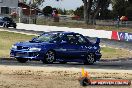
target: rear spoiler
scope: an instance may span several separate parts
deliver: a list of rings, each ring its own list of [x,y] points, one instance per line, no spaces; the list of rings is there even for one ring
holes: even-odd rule
[[[95,45],[96,44],[100,44],[100,38],[98,38],[97,37]]]

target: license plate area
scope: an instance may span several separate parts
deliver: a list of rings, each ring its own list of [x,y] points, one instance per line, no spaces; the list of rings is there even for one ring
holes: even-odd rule
[[[23,57],[28,57],[29,56],[28,53],[22,53],[18,52],[17,54],[16,52],[16,56]]]

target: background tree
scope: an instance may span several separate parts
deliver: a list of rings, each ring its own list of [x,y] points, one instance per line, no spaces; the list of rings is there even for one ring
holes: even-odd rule
[[[128,18],[128,20],[132,20],[132,0],[111,0],[112,2],[113,9],[113,13],[115,17],[120,16],[120,17],[123,16],[127,16]]]
[[[104,9],[105,4],[110,2],[108,1],[110,0],[82,0],[84,4],[84,17],[85,23],[90,24],[94,24],[97,22],[95,20],[98,15],[98,14],[102,9],[103,7]]]
[[[67,10],[67,15],[73,15],[74,14],[74,10]]]
[[[126,9],[128,6],[127,1],[125,0],[112,0],[113,10],[115,16],[125,16],[126,15],[125,11],[126,13]]]
[[[130,5],[127,4],[130,3],[128,4],[132,3],[132,0],[86,0],[82,0],[84,4],[84,8],[83,6],[84,12],[83,11],[84,15],[84,19],[85,23],[89,24],[93,24],[95,23],[95,19],[99,16],[99,12],[101,15],[100,14],[101,18],[106,17],[108,17],[106,16],[110,13],[113,13],[115,17],[124,15],[126,15],[130,14],[128,15],[132,14],[128,12],[132,12],[129,10],[131,10],[130,8],[132,5],[132,4]],[[109,6],[110,2],[110,1],[112,2],[113,8],[113,12],[112,12],[106,8]],[[35,0],[36,2],[36,4],[35,2],[36,6],[41,4],[45,1],[43,0]],[[79,13],[77,11],[79,11],[78,9],[75,13]],[[55,0],[58,1],[62,1],[60,0]]]
[[[132,0],[128,0],[128,7],[126,9],[126,15],[128,18],[128,20],[132,20]]]
[[[102,5],[101,6],[99,13],[100,14],[97,14],[96,18],[99,19],[110,19],[114,16],[110,15],[112,14],[112,11],[108,9],[110,2],[110,0],[107,2],[106,2]],[[84,10],[84,6],[81,6],[77,8],[74,12],[75,15],[81,16],[82,19],[84,16],[84,12],[83,14]],[[92,10],[96,8],[95,6],[91,8],[93,9]]]
[[[67,10],[63,9],[65,10],[58,8],[57,7],[58,13],[59,14],[66,15],[67,14]]]
[[[82,0],[84,4],[84,17],[85,23],[90,24],[91,24],[95,23],[95,19],[98,15],[99,12],[103,6],[105,4],[109,1],[107,0]],[[45,1],[43,0],[35,0],[35,5],[37,6],[43,3]],[[57,0],[55,1],[59,1],[61,0]]]
[[[74,14],[81,17],[82,19],[84,16],[84,12],[83,14],[84,10],[84,6],[81,6],[77,8],[74,12]]]
[[[38,8],[41,4],[42,6],[42,3],[46,0],[30,0],[30,3],[33,7]]]
[[[113,15],[112,10],[109,10],[108,8],[111,2],[110,0],[106,0],[108,1],[103,3],[105,4],[101,5],[101,9],[97,18],[102,20],[114,18],[113,17],[112,13]]]
[[[52,14],[53,10],[54,9],[50,6],[46,6],[46,7],[42,9],[44,10],[42,10],[45,16],[50,16]]]

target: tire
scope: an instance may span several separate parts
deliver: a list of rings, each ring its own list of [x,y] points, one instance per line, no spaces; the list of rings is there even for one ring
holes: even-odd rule
[[[6,27],[7,28],[8,28],[7,24]]]
[[[22,63],[26,63],[28,60],[29,59],[21,58],[16,58],[18,62]]]
[[[60,64],[66,64],[68,62],[64,61],[59,61]]]
[[[84,87],[85,87],[91,84],[90,78],[89,80],[87,77],[85,77],[80,80],[80,85]]]
[[[3,23],[3,27],[6,27],[6,25],[7,24]]]
[[[55,62],[56,58],[55,60],[55,52],[51,50],[49,50],[45,55],[44,60],[43,58],[42,62],[48,64],[53,64],[51,63]]]
[[[13,27],[16,28],[16,26]]]
[[[87,56],[85,62],[84,60],[84,64],[89,65],[93,65],[95,61],[95,55],[93,53],[89,53]]]

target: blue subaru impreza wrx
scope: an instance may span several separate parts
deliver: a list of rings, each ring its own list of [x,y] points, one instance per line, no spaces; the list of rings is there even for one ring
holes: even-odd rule
[[[100,44],[100,39],[97,38],[97,39],[96,43],[94,43],[90,42],[87,38],[82,35],[78,33],[70,32],[46,32],[37,37],[32,39],[31,41],[25,42],[19,42],[13,45],[11,49],[10,56],[17,59],[18,62],[23,63],[27,62],[29,60],[41,60],[43,63],[50,64],[54,62],[66,63],[67,62],[82,62],[85,64],[92,64],[95,62],[100,60],[101,56],[99,42]]]

